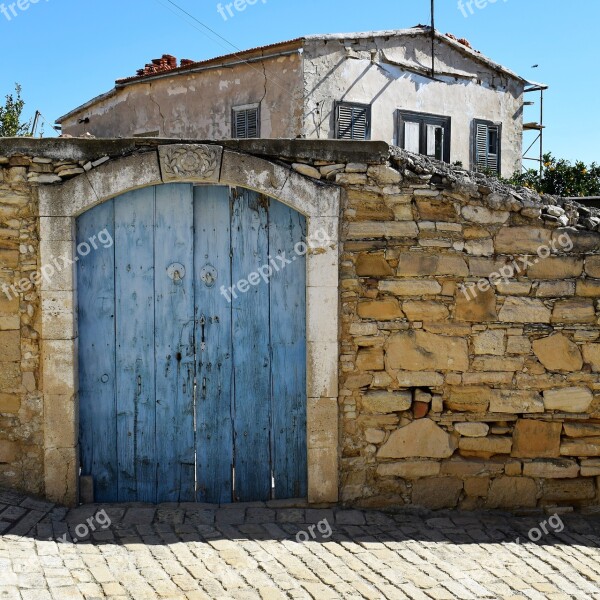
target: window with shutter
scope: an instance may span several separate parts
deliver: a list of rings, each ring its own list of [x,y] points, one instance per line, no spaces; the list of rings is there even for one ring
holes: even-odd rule
[[[480,120],[475,120],[473,128],[474,147],[473,154],[473,169],[479,171],[486,170],[501,175],[501,125],[496,123]]]
[[[256,138],[260,137],[260,104],[255,104],[251,105],[246,105],[232,108],[232,137],[238,139]]]
[[[397,135],[398,145],[410,152],[421,154],[450,163],[451,121],[449,117],[406,111],[398,111],[397,124]]]
[[[359,140],[370,140],[371,106],[362,104],[339,102],[336,105],[336,139]]]

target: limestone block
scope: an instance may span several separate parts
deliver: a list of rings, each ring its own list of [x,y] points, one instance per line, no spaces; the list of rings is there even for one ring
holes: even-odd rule
[[[350,335],[357,336],[372,336],[377,335],[378,331],[377,325],[374,323],[351,323],[349,330]]]
[[[363,253],[359,255],[356,264],[356,272],[359,277],[384,277],[392,275],[393,271],[386,259],[384,253],[371,254]]]
[[[457,478],[447,477],[441,477],[439,478],[419,479],[413,484],[412,499],[412,504],[418,506],[422,506],[432,510],[437,510],[445,508],[452,508],[456,507],[461,493],[463,489],[463,481]]]
[[[512,414],[533,413],[544,413],[544,404],[541,394],[533,391],[511,390],[502,390],[491,397],[489,411],[495,413],[508,413]]]
[[[536,460],[532,462],[526,462],[523,466],[523,475],[528,477],[549,479],[574,478],[579,477],[580,469],[578,464],[575,460],[561,459],[553,460]]]
[[[373,428],[369,428],[365,430],[365,439],[368,443],[373,444],[379,444],[384,441],[386,434],[384,430]]]
[[[583,413],[587,412],[593,400],[593,395],[589,388],[583,387],[570,387],[566,388],[545,390],[543,394],[544,396],[544,404],[546,411],[555,410],[563,412],[576,413]]]
[[[580,475],[583,477],[595,477],[600,476],[600,459],[588,459],[584,460],[580,460],[581,464]]]
[[[416,238],[418,235],[418,228],[416,223],[412,221],[392,221],[388,222],[366,221],[361,222],[353,222],[348,225],[348,231],[347,235],[348,239],[379,238]]]
[[[488,436],[486,437],[461,437],[459,441],[459,449],[467,453],[471,452],[478,453],[479,456],[487,455],[488,458],[497,454],[511,454],[512,442],[510,438],[499,436]]]
[[[382,391],[368,393],[362,397],[362,402],[363,410],[369,413],[389,413],[410,410],[412,403],[412,393],[409,391],[390,392]]]
[[[309,383],[307,391],[308,397],[318,398],[321,397],[336,397],[338,394],[338,362],[339,352],[338,343],[326,342],[307,342],[307,358],[308,379]]]
[[[76,447],[78,439],[79,431],[78,416],[73,396],[57,396],[46,394],[44,396],[44,416],[45,448],[57,448]]]
[[[561,456],[584,457],[600,457],[600,437],[593,437],[591,438],[582,438],[574,440],[564,440],[561,446],[560,453],[561,451]]]
[[[467,276],[469,272],[465,259],[462,256],[453,254],[433,254],[421,252],[402,252],[399,257],[398,262],[397,275],[405,277],[446,275],[463,276]]]
[[[600,236],[595,232],[584,230],[577,230],[573,228],[559,228],[552,231],[552,240],[554,246],[567,252],[578,253],[596,253],[600,248]]]
[[[408,301],[403,303],[402,308],[407,318],[411,321],[435,321],[446,320],[449,315],[449,309],[438,301]]]
[[[364,319],[373,319],[381,321],[400,319],[404,316],[397,299],[390,298],[383,300],[373,300],[360,302],[358,306],[358,315]]]
[[[334,503],[338,501],[338,483],[339,475],[337,450],[329,448],[316,448],[308,447],[308,464],[312,465],[308,475],[308,501],[311,503]]]
[[[0,331],[0,360],[9,362],[20,361],[21,357],[20,335],[20,331]]]
[[[356,365],[357,369],[367,371],[372,370],[376,371],[384,369],[384,354],[382,349],[378,348],[359,349],[356,361]]]
[[[512,280],[496,280],[495,287],[497,292],[502,295],[513,296],[527,296],[531,292],[532,282]]]
[[[558,298],[570,296],[574,296],[575,292],[575,282],[573,281],[563,280],[565,281],[543,281],[539,283],[535,295],[541,298]]]
[[[0,440],[0,464],[10,464],[19,458],[19,449],[18,444],[12,441],[6,440]]]
[[[457,448],[456,438],[443,430],[430,419],[423,419],[412,422],[408,425],[393,432],[389,439],[380,449],[377,454],[378,458],[449,458]]]
[[[576,295],[583,297],[591,297],[595,298],[600,297],[600,280],[594,279],[588,279],[584,280],[578,280],[576,286]]]
[[[590,365],[594,373],[600,372],[600,344],[594,344],[591,343],[583,345],[583,355],[585,363]]]
[[[596,491],[594,481],[587,479],[567,479],[563,480],[557,479],[554,480],[550,479],[543,482],[542,491],[542,499],[547,501],[562,502],[589,500],[594,499],[596,495]]]
[[[491,355],[504,356],[505,334],[504,330],[488,330],[473,336],[473,350],[476,355]]]
[[[20,395],[16,394],[12,394],[0,393],[0,414],[18,414],[21,404],[21,399]]]
[[[600,255],[595,255],[586,257],[585,262],[585,271],[588,276],[592,278],[600,279]]]
[[[527,275],[530,279],[551,280],[561,280],[580,277],[583,271],[583,260],[575,257],[549,257],[543,260],[539,260],[536,264],[532,265],[527,268]]]
[[[554,306],[552,313],[551,322],[556,323],[572,324],[579,323],[596,323],[596,313],[592,299],[566,299],[557,301]]]
[[[302,175],[313,178],[318,180],[321,179],[321,172],[317,169],[309,165],[299,163],[295,163],[291,165],[294,170]]]
[[[583,364],[582,356],[578,346],[563,334],[558,333],[547,337],[536,340],[532,344],[534,353],[547,370],[554,371],[580,371]]]
[[[441,462],[430,461],[426,460],[412,461],[408,460],[406,461],[380,464],[377,469],[377,475],[381,477],[399,477],[407,479],[412,479],[424,477],[430,477],[439,475],[441,466]]]
[[[528,298],[523,298],[507,297],[499,314],[499,320],[503,322],[514,323],[549,323],[551,315],[550,309],[540,300]]]
[[[562,427],[561,423],[548,422],[524,419],[519,419],[516,424],[513,434],[513,441],[512,456],[522,458],[552,458],[560,456],[560,448]]]
[[[45,340],[43,346],[43,363],[44,367],[43,376],[43,389],[46,394],[56,395],[73,396],[78,390],[79,378],[78,376],[77,343],[70,340]]]
[[[511,214],[507,211],[495,211],[491,210],[486,207],[478,205],[467,205],[462,208],[462,216],[468,221],[480,224],[504,224],[509,218]]]
[[[464,387],[455,387],[451,388],[449,399],[445,403],[447,409],[459,412],[483,412],[487,411],[491,400],[498,392],[486,386],[468,386]]]
[[[522,465],[521,461],[515,460],[508,460],[505,465],[504,471],[507,476],[520,476],[522,473]]]
[[[464,249],[466,253],[472,256],[483,257],[492,256],[494,253],[494,247],[492,239],[481,239],[479,240],[470,240],[464,243]]]
[[[476,288],[475,296],[467,289],[467,295],[459,288],[456,294],[456,310],[455,317],[457,321],[476,322],[480,322],[497,321],[498,317],[496,307],[496,296],[494,290],[491,288],[483,292]]]
[[[509,254],[530,253],[536,253],[539,248],[543,246],[549,246],[552,238],[552,230],[532,227],[503,227],[497,234],[495,240],[495,248],[497,253]]]
[[[386,280],[380,281],[378,287],[380,291],[387,292],[400,296],[411,296],[434,295],[438,295],[442,289],[440,284],[436,280],[420,279],[402,279],[398,280]]]
[[[478,438],[487,436],[489,432],[490,427],[486,423],[468,422],[463,422],[459,423],[455,423],[454,426],[455,429],[461,436],[468,437]]]
[[[386,349],[386,366],[388,370],[401,369],[415,371],[467,371],[469,363],[468,349],[466,340],[456,337],[437,335],[419,330],[415,331],[403,332],[390,336]]]
[[[473,370],[482,371],[500,372],[504,371],[511,372],[520,371],[523,369],[524,361],[523,357],[506,357],[492,356],[488,357],[484,356],[480,356],[473,360],[472,366]]]
[[[42,319],[43,335],[44,339],[72,339],[77,337],[76,324],[74,313],[73,291],[45,291],[42,295]]]
[[[399,183],[402,181],[402,177],[400,173],[390,166],[384,165],[373,165],[368,167],[367,175],[381,185],[391,185]]]
[[[77,487],[79,466],[78,455],[78,448],[50,448],[45,451],[44,464],[45,492],[46,497],[50,500],[68,506],[76,506],[79,500]]]
[[[489,477],[481,477],[479,478],[471,478],[467,479],[464,483],[464,489],[467,496],[472,497],[487,497],[489,489],[490,479]]]
[[[419,198],[416,202],[419,214],[421,220],[426,221],[455,221],[458,217],[456,208],[453,202],[446,200],[423,199]]]
[[[441,387],[444,383],[444,377],[441,373],[422,371],[424,372],[410,371],[399,371],[397,377],[398,384],[403,387]]]
[[[529,354],[531,351],[531,343],[528,337],[524,336],[509,336],[507,343],[507,354]]]
[[[600,437],[600,424],[586,423],[564,423],[564,431],[565,435],[572,438],[593,437]]]
[[[489,492],[486,503],[486,507],[494,509],[501,508],[535,507],[537,503],[537,488],[534,480],[530,478],[520,477],[501,477],[493,480]]]
[[[0,362],[0,389],[4,392],[20,391],[22,377],[20,363],[16,362]]]
[[[459,477],[484,477],[503,474],[504,469],[504,462],[503,458],[498,459],[486,460],[472,459],[474,458],[465,459],[461,457],[457,457],[442,462],[441,471],[441,475],[453,475]]]

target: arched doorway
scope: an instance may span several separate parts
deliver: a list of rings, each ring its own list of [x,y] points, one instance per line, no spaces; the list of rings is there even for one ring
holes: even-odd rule
[[[229,502],[307,496],[306,377],[306,218],[288,206],[251,190],[225,186],[173,183],[137,189],[85,211],[76,220],[79,345],[80,458],[82,475],[92,477],[96,502]]]

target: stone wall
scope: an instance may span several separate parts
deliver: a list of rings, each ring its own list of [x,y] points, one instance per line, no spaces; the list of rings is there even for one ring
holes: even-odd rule
[[[345,189],[341,267],[341,339],[340,376],[342,500],[363,506],[415,504],[429,507],[504,508],[555,505],[597,505],[600,480],[600,335],[598,305],[600,290],[600,235],[594,231],[600,221],[587,209],[573,205],[561,206],[557,200],[502,186],[497,182],[393,150],[389,165],[348,164],[334,177]]]
[[[422,505],[429,507],[504,508],[547,506],[581,506],[591,511],[600,502],[600,234],[595,231],[600,222],[594,211],[519,189],[390,148],[384,144],[259,140],[222,143],[232,149],[267,158],[310,178],[343,187],[340,284],[339,413],[340,497],[345,503],[363,506]],[[117,157],[149,151],[153,141],[46,140],[0,143],[0,284],[14,285],[39,268],[37,187],[61,185]],[[36,287],[11,300],[0,294],[0,485],[32,492],[44,492],[44,429],[39,340],[42,333],[41,307]],[[44,329],[61,326],[60,305],[45,307]]]
[[[40,385],[40,303],[38,290],[32,288],[20,295],[0,293],[0,485],[35,493],[43,492],[43,406]],[[0,286],[12,285],[38,269],[38,237],[37,204],[26,173],[53,171],[50,159],[40,159],[34,163],[28,158],[15,156],[10,158],[0,156]]]

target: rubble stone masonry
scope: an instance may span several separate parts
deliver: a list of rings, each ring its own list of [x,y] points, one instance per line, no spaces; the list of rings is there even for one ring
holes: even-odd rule
[[[286,165],[301,175],[343,188],[340,240],[339,427],[340,501],[363,507],[418,505],[434,508],[530,508],[542,506],[571,506],[593,511],[600,503],[600,238],[595,210],[506,186],[494,180],[380,144],[259,140],[235,148]],[[40,358],[41,306],[35,286],[12,300],[0,293],[0,485],[35,493],[44,493],[44,440]],[[56,186],[124,153],[124,143],[101,142],[62,140],[27,145],[13,141],[0,146],[0,284],[14,285],[39,268],[37,186]],[[127,152],[147,152],[153,141],[137,142]]]

